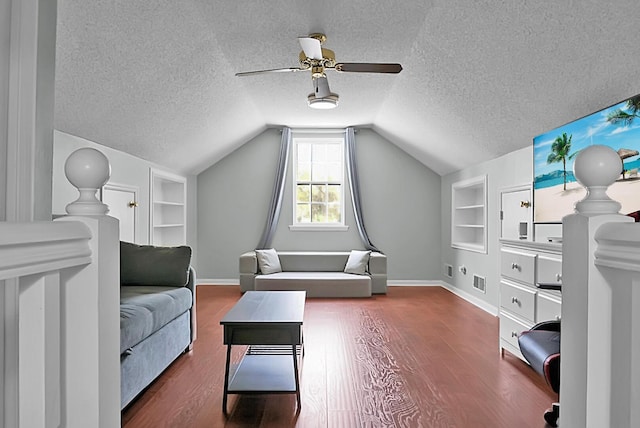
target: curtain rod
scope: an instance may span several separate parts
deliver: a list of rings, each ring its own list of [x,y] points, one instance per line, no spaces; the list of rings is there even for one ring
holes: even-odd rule
[[[298,132],[319,133],[317,134],[324,133],[339,133],[346,132],[346,128],[289,128],[294,132]],[[354,133],[358,133],[360,128],[352,127],[354,129]],[[281,134],[284,128],[279,128],[278,130]]]

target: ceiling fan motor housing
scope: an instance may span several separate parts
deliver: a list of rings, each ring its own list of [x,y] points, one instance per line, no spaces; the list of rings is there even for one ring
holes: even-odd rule
[[[318,59],[308,58],[303,50],[299,54],[299,61],[302,69],[307,69],[311,68],[313,73],[315,73],[315,67],[328,68],[333,68],[336,64],[334,51],[329,49],[321,48],[323,59]]]

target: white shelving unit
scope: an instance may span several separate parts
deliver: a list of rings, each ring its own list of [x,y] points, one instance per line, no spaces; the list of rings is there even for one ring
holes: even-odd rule
[[[462,249],[484,253],[487,253],[487,177],[485,175],[454,183],[452,186],[452,219],[451,242],[452,247]]]
[[[153,245],[170,246],[185,245],[186,241],[186,178],[181,176],[150,168],[150,190],[151,194],[150,229],[150,243]]]

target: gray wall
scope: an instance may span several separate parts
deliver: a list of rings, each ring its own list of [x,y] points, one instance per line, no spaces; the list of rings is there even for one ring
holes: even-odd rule
[[[410,280],[421,281],[439,279],[440,251],[440,177],[371,129],[360,129],[356,135],[357,157],[360,175],[364,220],[371,239],[388,257],[388,271],[390,280]],[[238,281],[238,255],[254,248],[262,233],[272,189],[281,135],[278,129],[269,129],[202,173],[198,177],[198,228],[199,278]],[[278,250],[345,250],[362,248],[354,220],[348,192],[345,196],[347,232],[325,232],[289,231],[293,218],[291,168],[289,169],[282,210],[273,245]]]
[[[532,180],[533,155],[532,146],[518,150],[503,156],[442,177],[442,264],[440,270],[442,279],[460,290],[469,294],[472,298],[476,298],[495,308],[499,307],[499,244],[500,224],[499,220],[500,192],[504,188],[530,184]],[[487,219],[488,233],[487,254],[483,254],[465,250],[451,248],[451,186],[455,182],[487,174],[487,186],[488,200]],[[473,274],[486,277],[486,294],[480,293],[472,287]],[[454,269],[453,279],[444,277],[444,263],[453,265]],[[463,275],[458,269],[463,265],[467,268],[467,274]]]

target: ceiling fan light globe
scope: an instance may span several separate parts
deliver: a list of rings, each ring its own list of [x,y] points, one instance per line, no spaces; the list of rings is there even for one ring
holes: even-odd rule
[[[316,97],[314,93],[310,93],[308,97],[308,107],[316,109],[332,109],[338,106],[339,97],[338,94],[332,93],[325,97]]]

